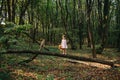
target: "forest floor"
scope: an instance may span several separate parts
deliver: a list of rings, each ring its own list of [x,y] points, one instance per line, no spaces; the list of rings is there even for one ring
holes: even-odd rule
[[[90,62],[78,61],[68,59],[64,58],[48,56],[39,55],[38,57],[31,62],[23,65],[11,65],[13,64],[26,59],[34,55],[27,54],[23,55],[19,54],[8,54],[6,55],[2,55],[2,58],[4,58],[0,63],[1,64],[0,71],[0,80],[120,80],[120,68],[112,68],[109,66],[97,63]],[[104,52],[105,53],[97,55],[97,58],[104,60],[110,60],[117,61],[118,64],[120,64],[120,53],[116,51],[116,49],[107,48]],[[68,50],[67,53],[73,55],[87,57],[92,57],[91,50],[89,49],[84,49],[80,50],[72,51],[74,50]]]

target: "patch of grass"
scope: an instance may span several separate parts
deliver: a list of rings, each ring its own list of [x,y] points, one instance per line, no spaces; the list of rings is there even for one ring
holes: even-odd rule
[[[54,75],[47,75],[47,76],[46,80],[54,80]]]
[[[65,79],[68,80],[75,80],[71,77],[69,76]]]
[[[42,80],[43,79],[43,75],[38,74],[37,77],[38,80]]]
[[[52,56],[47,56],[39,55],[38,57],[31,62],[26,64],[27,65],[13,66],[12,67],[12,71],[9,73],[15,73],[13,74],[15,78],[14,80],[32,80],[32,79],[37,80],[53,80],[57,78],[62,80],[75,80],[80,78],[82,80],[87,79],[87,75],[88,77],[89,75],[95,77],[96,79],[93,80],[95,80],[99,77],[99,80],[101,76],[106,77],[107,75],[109,79],[110,76],[108,75],[112,74],[112,71],[108,71],[104,69],[105,70],[101,69],[93,68],[87,65],[75,63],[76,64],[68,62],[65,58],[54,57]],[[2,57],[1,61],[5,64],[3,66],[2,64],[2,69],[5,69],[7,65],[24,60],[25,60],[33,56],[32,54],[10,54],[8,55],[4,55],[0,56]],[[90,57],[91,57],[92,53],[90,48],[86,49],[78,50],[74,51],[69,49],[67,50],[68,54],[77,56]],[[104,50],[104,54],[98,55],[98,58],[103,59],[107,59],[109,55],[110,56],[115,58],[119,57],[115,54],[112,54],[116,52],[113,51],[112,53],[110,49],[108,52],[106,49],[106,53]],[[57,47],[58,46],[46,46],[50,51],[51,52],[60,53],[60,52]],[[20,70],[19,69],[23,71],[20,76],[19,74],[19,71],[17,72],[14,71]],[[31,50],[37,50],[37,45],[35,45],[34,49]],[[120,69],[117,70],[120,72]],[[102,74],[106,74],[104,75],[100,75]],[[29,73],[29,76],[25,76],[28,75]],[[96,77],[94,76],[99,75]],[[113,79],[116,80],[116,79],[117,78]],[[7,75],[10,76],[12,75]],[[97,73],[94,73],[95,72]]]
[[[117,59],[117,56],[118,58],[120,53],[115,50],[117,49],[106,48],[103,53],[102,56],[104,56],[109,59]]]
[[[13,80],[9,72],[5,72],[4,70],[4,72],[0,72],[0,80]]]
[[[46,48],[48,48],[50,52],[59,53],[60,53],[60,51],[57,46],[46,46]]]

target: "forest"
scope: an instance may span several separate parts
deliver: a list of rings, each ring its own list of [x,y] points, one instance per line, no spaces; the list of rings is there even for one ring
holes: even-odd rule
[[[120,80],[120,0],[0,0],[0,80]],[[62,48],[60,49],[59,45],[62,44],[63,39],[62,39],[65,34],[67,48]],[[66,50],[66,54],[62,54],[62,51]]]

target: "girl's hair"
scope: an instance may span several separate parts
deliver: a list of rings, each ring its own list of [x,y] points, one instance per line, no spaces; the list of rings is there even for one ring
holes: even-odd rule
[[[64,36],[63,34],[62,37],[66,38],[65,34]]]

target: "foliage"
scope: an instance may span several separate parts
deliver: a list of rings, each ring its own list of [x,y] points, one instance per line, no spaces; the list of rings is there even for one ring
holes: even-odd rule
[[[2,70],[10,76],[8,77],[12,76],[12,80],[20,79],[22,80],[26,79],[41,80],[55,80],[53,79],[60,80],[58,79],[67,80],[74,80],[78,79],[87,80],[91,79],[96,80],[98,79],[105,80],[103,79],[107,80],[111,79],[115,80],[119,80],[120,73],[119,68],[113,68],[113,69],[108,66],[96,63],[86,62],[78,61],[74,62],[70,62],[70,60],[68,59],[55,57],[45,56],[41,55],[36,58],[36,59],[29,63],[24,65],[21,65],[13,66],[13,63],[17,63],[22,60],[27,59],[34,55],[26,54],[28,55],[22,54],[10,54],[8,55],[4,55],[4,59],[2,59],[3,64],[4,63],[3,67],[1,67]],[[116,51],[114,50],[109,49],[104,52],[108,54],[106,55],[107,54],[102,55],[98,55],[98,57],[105,60],[109,60],[109,59],[113,60],[119,58],[117,55]],[[87,50],[78,50],[74,51],[72,50],[68,50],[67,52],[72,55],[81,56],[91,57],[91,53],[90,55],[89,50],[85,49]],[[108,58],[107,55],[111,55],[112,56]],[[51,46],[51,49],[53,49],[54,47]],[[10,66],[9,68],[7,67]],[[56,49],[56,46],[55,48]]]
[[[11,46],[15,45],[18,41],[18,38],[16,37],[20,37],[17,35],[23,34],[21,33],[29,31],[32,27],[30,24],[22,25],[17,25],[13,24],[15,23],[7,22],[4,28],[4,30],[1,37],[0,38],[0,42],[3,48],[7,49],[11,47],[9,46]]]
[[[87,37],[88,39],[88,32],[87,27],[88,25],[93,26],[93,29],[92,30],[95,42],[95,44],[101,44],[101,36],[100,36],[105,29],[106,28],[102,28],[104,23],[106,24],[104,20],[104,12],[105,14],[107,10],[109,10],[107,23],[108,21],[108,30],[105,30],[110,34],[107,39],[108,41],[108,45],[115,47],[114,43],[115,44],[117,44],[116,38],[117,40],[119,36],[115,34],[119,32],[115,32],[113,34],[113,32],[110,31],[119,29],[119,1],[113,1],[109,0],[108,2],[102,0],[100,1],[95,1],[91,0],[91,2],[93,2],[91,9],[90,20],[90,24],[87,23],[88,18],[87,13],[88,15],[87,8],[87,1],[83,0],[59,0],[18,0],[20,1],[14,0],[13,2],[8,0],[9,4],[7,4],[7,1],[0,2],[2,15],[1,13],[1,17],[8,13],[11,13],[7,16],[5,17],[7,29],[4,32],[7,33],[21,35],[23,35],[19,33],[26,32],[31,28],[30,35],[36,39],[43,38],[45,38],[48,44],[59,44],[61,37],[60,37],[62,33],[66,33],[68,35],[68,39],[72,42],[70,43],[69,43],[71,47],[73,46],[77,47],[76,44],[83,45],[78,43],[83,42],[84,42]],[[110,10],[108,6],[108,9],[104,7],[107,2],[110,6]],[[2,32],[3,35],[3,29],[4,28],[0,28],[0,37]],[[6,9],[4,11],[4,7],[8,7],[11,9]],[[20,22],[24,22],[23,23],[21,26]],[[101,3],[102,5],[98,4]],[[71,45],[74,44],[75,42],[75,45]],[[14,8],[15,6],[15,10]],[[100,26],[99,24],[100,22]],[[13,27],[14,25],[14,29]],[[101,26],[101,30],[100,28]]]
[[[11,76],[9,72],[0,72],[0,80],[12,80]]]
[[[101,52],[104,51],[102,55],[98,54],[98,58],[101,58],[107,60],[119,60],[119,52],[113,52],[117,50],[113,48],[107,49],[107,48],[103,51],[101,46],[106,47],[118,47],[120,48],[120,14],[119,16],[120,10],[120,1],[118,0],[0,0],[0,21],[1,23],[3,17],[5,20],[6,25],[2,25],[0,24],[0,51],[3,51],[7,49],[12,49],[27,50],[31,49],[33,50],[37,50],[39,49],[39,45],[35,43],[37,41],[43,38],[44,38],[46,42],[45,44],[48,49],[52,52],[60,53],[61,52],[57,49],[57,45],[60,44],[62,34],[65,33],[67,37],[69,47],[67,48],[73,47],[78,50],[78,46],[82,46],[81,50],[72,51],[69,49],[67,49],[69,53],[73,55],[91,57],[91,52],[92,52],[91,48],[87,49],[86,48],[89,42],[91,43],[92,41],[89,41],[89,37],[92,32],[93,34],[93,41],[94,43],[95,41],[95,46],[100,47],[97,52]],[[119,76],[120,69],[116,70],[112,69],[104,69],[93,67],[86,65],[74,63],[71,63],[66,60],[59,58],[47,56],[40,56],[32,62],[28,64],[18,66],[14,66],[12,64],[16,63],[22,60],[27,59],[33,55],[28,54],[26,55],[20,55],[22,54],[14,55],[8,55],[4,56],[0,54],[0,68],[2,68],[3,72],[0,72],[0,78],[1,80],[1,76],[6,80],[8,80],[5,78],[11,77],[12,74],[15,79],[27,80],[32,79],[36,79],[41,80],[39,79],[54,80],[52,79],[61,80],[74,80],[78,79],[85,80],[113,80],[119,80]],[[9,70],[9,66],[12,66],[9,71],[7,71],[7,69]],[[106,49],[111,51],[106,51]],[[41,50],[44,51],[44,49]],[[92,29],[90,30],[87,29]],[[53,46],[50,45],[55,45]]]
[[[52,75],[48,75],[46,79],[47,80],[54,80],[54,76]]]
[[[16,25],[12,23],[13,24],[7,24],[6,26],[6,30],[5,28],[4,33],[8,34],[9,33],[14,33],[15,36],[15,33],[22,33],[22,32],[30,30],[32,27],[30,24],[18,25]]]

